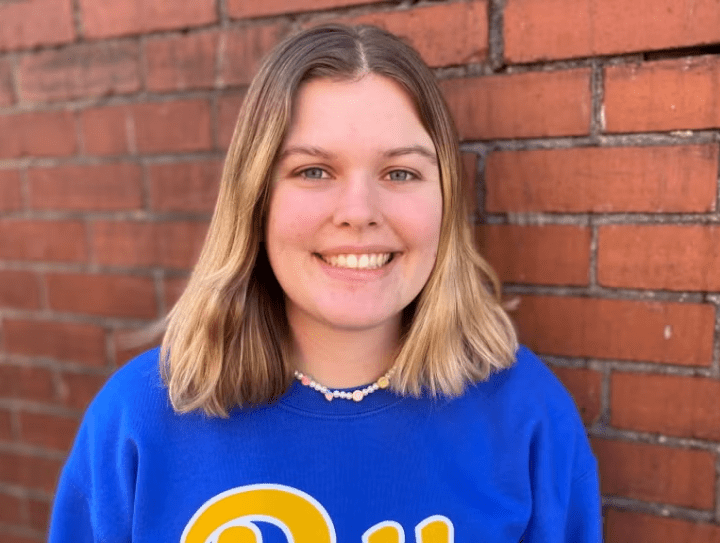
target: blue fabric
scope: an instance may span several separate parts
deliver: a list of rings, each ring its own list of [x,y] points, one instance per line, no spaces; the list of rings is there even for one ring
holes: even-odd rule
[[[258,408],[233,410],[228,419],[210,418],[200,413],[177,415],[172,410],[158,373],[158,350],[149,351],[124,366],[109,381],[90,406],[60,480],[50,528],[50,543],[85,542],[287,543],[403,543],[518,543],[596,543],[601,541],[597,466],[572,399],[546,366],[525,348],[519,349],[515,365],[472,387],[459,399],[402,398],[381,389],[358,403],[338,399],[328,402],[322,395],[296,382],[278,403]]]

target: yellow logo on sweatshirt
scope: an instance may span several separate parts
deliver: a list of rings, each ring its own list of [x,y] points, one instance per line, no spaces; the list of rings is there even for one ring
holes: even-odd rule
[[[209,500],[194,514],[182,534],[181,543],[262,543],[262,536],[255,522],[265,522],[276,526],[283,531],[288,543],[336,543],[335,529],[327,512],[321,504],[308,494],[288,486],[267,484],[259,484],[235,488],[222,493]],[[424,520],[415,527],[415,543],[454,543],[454,529],[450,520],[443,516],[435,515]],[[395,521],[384,521],[369,528],[362,536],[362,543],[405,543],[405,534],[402,526]]]

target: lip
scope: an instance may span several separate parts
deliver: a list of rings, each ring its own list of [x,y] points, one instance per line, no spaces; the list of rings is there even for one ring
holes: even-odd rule
[[[394,267],[398,259],[399,253],[393,253],[395,256],[387,264],[380,268],[370,269],[344,268],[334,266],[324,261],[317,253],[313,253],[313,257],[325,274],[332,278],[353,282],[365,282],[379,279],[388,275]],[[342,254],[363,254],[363,252],[357,253],[347,252],[340,252],[336,253],[323,253],[323,255]],[[393,251],[384,251],[388,253]]]

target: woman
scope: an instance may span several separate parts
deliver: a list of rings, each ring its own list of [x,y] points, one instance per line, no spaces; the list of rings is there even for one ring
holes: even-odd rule
[[[596,464],[571,398],[536,357],[517,345],[512,325],[497,300],[498,280],[474,249],[461,202],[458,138],[432,74],[412,49],[378,28],[327,25],[290,37],[270,54],[248,91],[225,165],[218,201],[203,251],[186,290],[168,317],[162,349],[145,353],[117,372],[90,406],[59,484],[51,527],[50,542],[323,542],[416,543],[597,542],[600,538]]]

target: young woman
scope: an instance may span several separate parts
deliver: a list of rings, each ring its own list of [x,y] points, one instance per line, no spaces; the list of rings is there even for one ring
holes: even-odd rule
[[[50,542],[321,543],[422,543],[597,542],[601,540],[597,469],[581,422],[567,392],[533,354],[517,345],[513,327],[499,303],[497,278],[475,251],[463,209],[457,134],[432,74],[412,49],[378,28],[329,25],[308,30],[286,40],[273,51],[248,90],[225,165],[219,197],[205,245],[186,290],[168,317],[162,348],[141,355],[116,373],[89,407],[58,487],[50,534]]]

